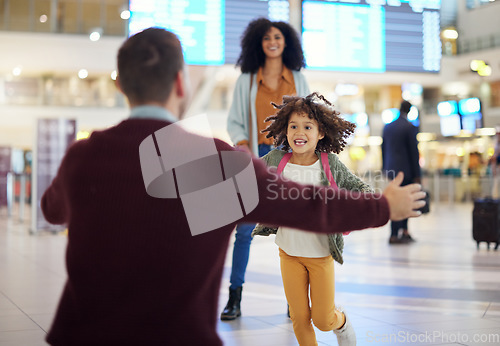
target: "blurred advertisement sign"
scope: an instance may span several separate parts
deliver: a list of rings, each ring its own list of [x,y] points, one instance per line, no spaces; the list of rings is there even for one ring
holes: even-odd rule
[[[41,198],[43,194],[57,174],[58,168],[67,149],[76,138],[76,121],[71,119],[38,119],[34,146],[32,197],[32,232],[36,232],[42,230],[57,231],[64,230],[65,226],[49,224],[44,218],[41,209]]]

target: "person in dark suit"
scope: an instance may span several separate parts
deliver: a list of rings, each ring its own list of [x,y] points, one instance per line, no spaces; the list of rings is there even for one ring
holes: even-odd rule
[[[402,185],[407,185],[415,182],[420,183],[421,177],[421,173],[419,163],[419,158],[418,143],[416,137],[418,129],[408,121],[407,116],[412,106],[410,102],[405,100],[401,102],[400,111],[400,116],[394,121],[386,125],[383,131],[382,156],[383,164],[383,169],[389,178],[393,179],[397,172],[402,171],[404,174],[404,179]],[[408,232],[408,219],[391,222],[391,232],[389,244],[405,244],[415,241]],[[399,236],[400,229],[402,232],[401,236]]]

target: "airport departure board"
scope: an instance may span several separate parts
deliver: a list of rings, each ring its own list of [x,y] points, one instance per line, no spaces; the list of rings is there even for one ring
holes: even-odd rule
[[[439,10],[441,4],[440,0],[339,0],[334,1],[314,0],[303,0],[302,5],[302,25],[303,45],[308,69],[314,69],[361,72],[405,71],[410,72],[436,72],[440,71],[441,51]]]
[[[185,0],[130,0],[129,5],[131,16],[129,22],[129,36],[150,27],[162,27],[177,33],[183,47],[186,63],[194,65],[220,65],[226,63],[235,63],[240,51],[240,38],[249,21],[259,17],[266,17],[272,20],[288,21],[289,9],[287,0]]]
[[[267,1],[253,0],[226,0],[225,9],[226,9],[225,26],[225,63],[231,64],[235,63],[240,53],[240,39],[247,25],[250,21],[259,17],[265,17],[273,21],[280,21],[289,22],[289,4],[287,0],[271,0]]]

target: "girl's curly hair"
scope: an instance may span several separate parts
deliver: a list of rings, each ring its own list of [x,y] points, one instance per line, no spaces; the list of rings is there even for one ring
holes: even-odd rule
[[[262,48],[262,40],[265,35],[273,26],[280,30],[284,37],[285,43],[285,47],[282,55],[283,63],[288,69],[298,71],[305,66],[305,60],[300,40],[297,33],[290,24],[280,21],[276,22],[263,18],[259,18],[250,22],[243,33],[241,40],[241,52],[236,64],[238,66],[240,66],[243,73],[254,73],[258,71],[259,67],[263,66],[265,62],[265,54]]]
[[[340,113],[333,109],[333,105],[321,95],[315,92],[305,97],[293,96],[283,96],[283,103],[279,105],[272,103],[274,107],[278,109],[276,113],[264,120],[273,122],[265,129],[261,131],[263,133],[268,132],[266,136],[268,138],[273,137],[275,146],[283,146],[283,150],[287,151],[291,149],[287,139],[287,132],[289,119],[293,113],[307,114],[309,118],[317,121],[320,133],[324,134],[324,138],[319,141],[317,145],[316,150],[320,152],[333,152],[337,154],[343,150],[346,145],[346,139],[354,132],[356,125],[340,117]]]

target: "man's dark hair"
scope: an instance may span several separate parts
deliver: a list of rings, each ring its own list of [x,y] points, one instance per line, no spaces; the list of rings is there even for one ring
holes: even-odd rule
[[[333,109],[333,105],[320,94],[315,92],[305,97],[293,96],[283,96],[283,103],[279,105],[272,103],[274,107],[278,109],[276,114],[264,120],[273,122],[265,129],[260,132],[264,133],[268,131],[267,138],[273,137],[275,146],[283,146],[283,150],[288,151],[290,148],[287,138],[288,121],[293,113],[302,114],[306,114],[309,118],[318,121],[319,133],[324,134],[324,138],[319,141],[317,145],[316,150],[320,152],[331,152],[338,153],[343,150],[346,144],[346,139],[354,132],[356,125],[340,117],[340,113]]]
[[[409,102],[405,100],[401,102],[400,109],[400,115],[404,115],[406,118],[406,116],[409,112],[412,106],[413,105]]]
[[[158,28],[149,28],[129,38],[120,48],[118,54],[118,73],[120,85],[124,93],[132,103],[158,102],[162,103],[166,102],[171,92],[177,73],[183,69],[184,63],[182,49],[180,42],[175,34],[164,29]]]
[[[282,56],[283,62],[288,69],[298,71],[305,66],[305,60],[299,37],[297,33],[292,26],[284,22],[274,22],[264,18],[259,18],[250,22],[242,35],[241,44],[241,52],[236,64],[238,66],[240,66],[243,73],[254,73],[258,71],[259,67],[263,66],[265,62],[265,54],[262,48],[262,40],[265,34],[273,27],[279,29],[284,36],[285,46]]]

